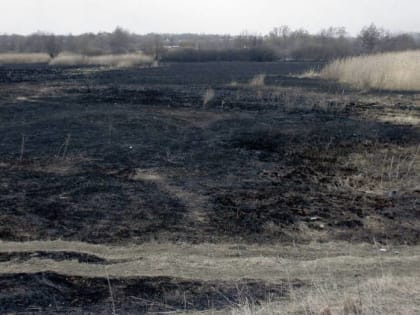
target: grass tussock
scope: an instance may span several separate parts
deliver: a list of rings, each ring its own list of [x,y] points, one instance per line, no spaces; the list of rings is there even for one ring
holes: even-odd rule
[[[316,68],[312,68],[302,74],[300,74],[296,75],[297,78],[301,78],[302,79],[306,78],[311,79],[320,78],[320,72],[315,69]]]
[[[420,90],[420,50],[414,50],[416,51],[397,52],[346,58],[333,61],[320,71],[319,76],[324,79],[336,80],[341,83],[348,84],[357,88],[364,89],[398,90],[411,91],[416,91]]]
[[[203,106],[205,106],[215,98],[216,94],[214,90],[210,88],[211,89],[207,89],[203,96]]]
[[[101,66],[122,67],[120,68],[142,65],[153,65],[154,61],[153,57],[140,53],[136,53],[116,55],[87,56],[78,54],[66,53],[62,53],[52,60],[50,62],[51,65],[82,66]]]
[[[0,64],[30,64],[45,63],[49,63],[51,59],[51,58],[48,54],[44,53],[4,53],[0,54]]]

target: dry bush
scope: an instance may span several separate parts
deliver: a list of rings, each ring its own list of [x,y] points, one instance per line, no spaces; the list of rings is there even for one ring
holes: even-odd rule
[[[249,81],[249,86],[254,87],[263,87],[265,85],[265,81],[266,75],[265,74],[261,74],[257,75]]]
[[[400,90],[413,91],[420,90],[420,50],[415,51],[397,52],[346,58],[342,59],[336,60],[326,66],[320,73],[320,78],[335,80],[345,84],[349,84],[357,88],[366,89]]]
[[[46,63],[50,62],[51,59],[49,55],[45,53],[2,53],[4,54],[0,54],[0,64],[27,64]]]
[[[101,66],[124,67],[130,67],[140,65],[153,65],[154,59],[150,56],[145,55],[141,53],[137,53],[116,55],[87,56],[83,55],[68,53],[62,53],[55,58],[49,63],[52,65],[65,65],[69,66],[78,65],[92,65]]]

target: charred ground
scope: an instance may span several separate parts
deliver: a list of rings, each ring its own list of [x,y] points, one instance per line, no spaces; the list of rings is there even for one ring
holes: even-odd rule
[[[420,133],[418,122],[420,115],[420,97],[415,93],[356,92],[332,83],[298,78],[290,76],[319,65],[307,63],[196,63],[165,65],[157,68],[115,69],[33,66],[4,66],[0,69],[0,239],[4,241],[22,241],[58,239],[108,244],[142,243],[150,241],[277,243],[337,240],[418,244],[420,239],[420,207],[418,182]],[[247,82],[260,73],[266,74],[265,85],[251,86]],[[215,97],[203,103],[203,96],[211,88]],[[398,122],[401,117],[410,117],[411,123]]]
[[[345,186],[339,182],[364,171],[348,165],[350,154],[372,152],[387,148],[414,147],[420,143],[418,126],[398,125],[376,121],[364,113],[362,96],[342,97],[339,87],[331,85],[327,94],[325,82],[317,90],[303,79],[301,88],[287,86],[288,81],[277,84],[278,80],[290,72],[298,72],[312,64],[215,64],[170,65],[160,68],[106,71],[99,69],[50,68],[44,67],[3,68],[1,98],[1,214],[3,223],[0,234],[3,240],[66,239],[99,243],[104,242],[145,241],[156,238],[202,242],[232,238],[252,241],[305,239],[297,227],[302,223],[319,231],[319,225],[310,221],[321,221],[329,237],[344,237],[348,230],[353,240],[385,239],[400,242],[418,242],[419,225],[407,227],[400,224],[400,220],[415,222],[419,220],[416,187],[403,198],[389,198],[388,194],[371,194]],[[377,103],[369,104],[367,112],[396,110],[419,116],[418,108],[411,104],[414,95],[403,97],[404,107]],[[367,230],[363,219],[372,215],[380,217],[387,226],[385,235]],[[250,87],[245,84],[260,72],[268,74],[266,86]],[[215,98],[203,106],[203,95],[208,88],[215,89]],[[144,179],[139,172],[149,174]]]

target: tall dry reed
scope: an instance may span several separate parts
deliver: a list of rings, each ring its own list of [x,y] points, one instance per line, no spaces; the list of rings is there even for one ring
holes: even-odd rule
[[[51,58],[48,54],[44,53],[3,53],[1,54],[0,55],[0,64],[27,64],[46,63],[50,62]]]
[[[320,71],[320,77],[325,79],[336,80],[341,83],[348,84],[357,88],[364,89],[371,89],[394,90],[415,91],[420,90],[420,49],[414,51],[396,52],[345,58],[333,61]]]

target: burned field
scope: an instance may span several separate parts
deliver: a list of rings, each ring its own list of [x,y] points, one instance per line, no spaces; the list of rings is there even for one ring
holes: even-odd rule
[[[420,95],[415,93],[359,92],[332,83],[292,76],[319,65],[307,63],[232,63],[170,64],[155,68],[119,69],[31,66],[0,66],[0,240],[7,242],[47,241],[56,240],[113,245],[177,242],[192,244],[210,243],[277,244],[341,241],[417,245],[420,240],[420,126]],[[76,305],[78,310],[89,304],[92,289],[79,299],[73,296],[85,280],[56,274],[26,274],[4,274],[0,278],[0,288],[14,288],[0,292],[0,310],[21,311],[32,305],[42,309],[55,304],[48,300],[50,289],[57,293],[58,305]],[[172,305],[180,310],[185,306],[180,292],[190,291],[191,308],[206,309],[210,299],[216,308],[224,307],[223,301],[212,296],[214,290],[233,297],[234,283],[190,283],[179,281],[182,288],[174,290],[173,279],[142,279],[117,280],[115,291],[120,295],[121,313],[133,311],[146,312],[145,300],[161,301],[164,292],[175,295]],[[106,279],[90,278],[85,286],[97,288],[95,304],[108,298]],[[248,286],[266,292],[274,290],[278,296],[286,294],[283,289],[250,280]],[[29,260],[28,253],[0,254],[0,262]],[[57,261],[66,260],[66,253],[52,255],[38,250],[35,257]],[[19,288],[27,286],[35,289],[37,283],[46,288],[33,295],[19,296]],[[104,266],[103,260],[67,253],[68,257]],[[265,74],[264,82],[253,82],[254,77]],[[144,300],[127,301],[129,294]],[[163,310],[154,304],[154,310]]]

